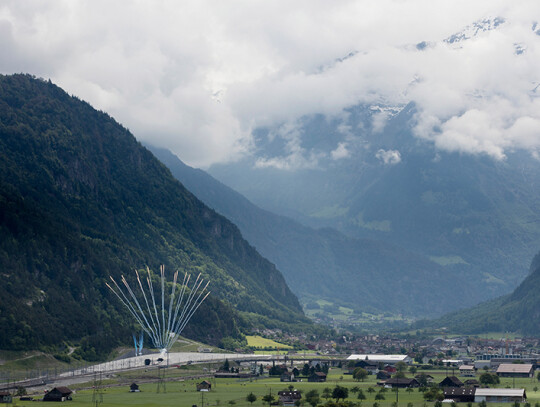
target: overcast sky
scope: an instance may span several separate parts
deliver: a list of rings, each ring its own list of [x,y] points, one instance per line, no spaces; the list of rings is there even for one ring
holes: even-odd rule
[[[306,114],[321,113],[334,116],[356,103],[383,103],[397,106],[415,100],[420,112],[416,135],[432,141],[440,149],[489,155],[500,160],[513,149],[526,149],[535,155],[540,146],[540,1],[455,0],[289,1],[270,0],[222,1],[152,1],[3,0],[0,4],[0,73],[26,72],[46,78],[116,118],[140,140],[169,148],[189,164],[202,167],[235,159],[250,153],[251,131],[258,126],[291,123]],[[491,18],[491,30],[475,33],[475,22]],[[450,35],[465,32],[469,39],[453,43],[444,42]],[[415,45],[424,41],[426,46],[420,51]],[[496,17],[505,21],[495,26]]]

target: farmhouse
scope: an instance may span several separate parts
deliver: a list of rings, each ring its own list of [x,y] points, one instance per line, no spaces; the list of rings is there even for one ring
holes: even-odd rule
[[[376,378],[379,380],[387,380],[391,378],[391,374],[383,370],[382,370],[377,373]]]
[[[439,383],[439,387],[444,387],[442,388],[449,387],[463,387],[464,384],[455,376],[448,376]]]
[[[211,383],[208,381],[205,380],[200,383],[199,382],[196,386],[197,391],[206,391],[206,392],[211,390]]]
[[[135,383],[132,383],[130,386],[130,392],[140,392],[139,386]]]
[[[326,382],[327,375],[325,373],[321,372],[314,372],[308,379],[309,382]]]
[[[522,402],[526,400],[526,396],[525,389],[517,389],[495,388],[476,388],[474,402],[480,402],[484,401],[489,402]]]
[[[452,400],[456,402],[474,402],[476,388],[472,387],[448,387],[443,389],[444,397],[445,399]]]
[[[285,406],[292,406],[294,405],[296,401],[301,399],[301,394],[299,391],[293,390],[295,391],[279,391],[278,393],[279,403]]]
[[[56,387],[51,390],[44,395],[43,400],[44,401],[52,401],[61,402],[69,400],[71,400],[71,396],[72,392],[69,388],[62,386],[58,387]]]
[[[294,373],[286,371],[281,374],[280,379],[281,382],[291,382],[296,381],[294,374]]]
[[[419,373],[421,374],[417,374],[415,377],[420,384],[423,385],[427,385],[433,383],[433,376],[423,373]]]
[[[534,372],[532,364],[510,364],[504,363],[499,365],[496,372],[498,376],[503,377],[533,377]]]

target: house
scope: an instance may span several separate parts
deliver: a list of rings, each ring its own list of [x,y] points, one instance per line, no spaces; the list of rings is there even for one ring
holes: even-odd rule
[[[211,383],[208,381],[205,380],[200,383],[199,382],[196,386],[197,391],[205,391],[207,392],[211,390]]]
[[[425,373],[420,373],[415,376],[415,379],[422,385],[427,385],[433,383],[433,376],[430,375]]]
[[[130,392],[140,392],[139,386],[135,383],[132,383],[130,386]]]
[[[465,385],[455,376],[447,376],[444,380],[439,383],[439,387],[445,388],[446,387],[462,387]]]
[[[325,373],[321,372],[315,372],[308,378],[308,382],[326,382],[327,375]]]
[[[474,377],[475,375],[475,369],[473,365],[461,365],[459,368],[460,375],[466,377]]]
[[[288,372],[286,371],[281,374],[280,379],[281,382],[291,382],[296,381],[295,378],[294,374],[292,372]]]
[[[523,402],[526,400],[526,396],[525,389],[518,389],[496,388],[476,388],[474,402],[483,402],[481,401],[490,402]]]
[[[391,374],[383,370],[382,370],[377,373],[376,378],[379,380],[387,380],[391,378]]]
[[[416,379],[412,378],[390,378],[384,382],[384,386],[389,386],[393,388],[407,388],[412,387],[416,388],[421,386],[420,385],[419,383]]]
[[[456,402],[474,402],[476,388],[472,387],[447,387],[443,389],[444,397],[445,399],[452,400]]]
[[[12,397],[10,393],[6,391],[0,391],[0,403],[4,403],[11,404],[12,402]]]
[[[293,390],[295,391],[279,391],[278,394],[279,403],[285,406],[294,406],[296,401],[301,399],[301,394],[299,391]]]
[[[52,401],[61,402],[69,400],[71,400],[71,395],[73,392],[68,388],[64,386],[59,386],[61,387],[56,387],[51,390],[44,395],[43,400],[44,401]]]
[[[496,372],[498,376],[503,377],[533,377],[534,373],[533,366],[532,364],[515,364],[501,363],[498,368]]]

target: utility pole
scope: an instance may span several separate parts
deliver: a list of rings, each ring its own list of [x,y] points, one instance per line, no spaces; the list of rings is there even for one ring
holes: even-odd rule
[[[99,380],[97,375],[94,371],[94,373],[93,393],[92,398],[92,405],[95,407],[99,407],[99,405],[103,403],[102,379],[102,373],[100,370],[99,375]]]

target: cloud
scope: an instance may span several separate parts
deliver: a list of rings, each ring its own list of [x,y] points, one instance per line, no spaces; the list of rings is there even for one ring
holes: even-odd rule
[[[385,165],[393,165],[397,164],[402,161],[401,160],[401,155],[399,151],[395,150],[387,150],[379,149],[376,154],[376,158],[377,158],[382,161]]]
[[[348,107],[361,103],[397,107],[414,100],[419,110],[415,134],[442,149],[489,155],[499,160],[515,148],[538,152],[540,112],[535,89],[540,81],[536,62],[540,59],[540,37],[533,29],[535,21],[540,21],[540,2],[527,0],[517,3],[489,0],[470,1],[462,0],[382,0],[376,4],[351,0],[331,2],[306,0],[291,2],[189,0],[180,2],[166,0],[129,2],[97,0],[43,2],[39,0],[4,0],[0,6],[0,73],[28,72],[49,79],[118,119],[141,140],[170,148],[188,163],[199,167],[232,160],[253,152],[252,131],[259,126],[278,127],[297,122],[303,116],[318,113],[339,118]],[[291,168],[316,165],[321,158],[291,138],[285,156],[260,158],[257,164]],[[505,22],[487,31],[478,30],[474,22],[501,17]],[[470,38],[453,45],[443,40],[465,31]],[[373,123],[375,130],[383,130],[386,117],[381,113]],[[329,154],[334,160],[347,152],[345,143]],[[523,52],[516,53],[516,43]]]
[[[338,144],[337,148],[330,153],[331,157],[333,160],[337,160],[345,158],[348,158],[350,155],[350,151],[348,151],[347,147],[347,143],[342,142]]]

